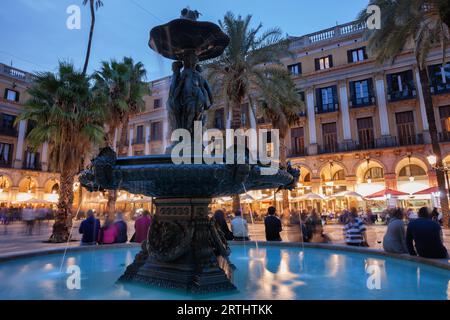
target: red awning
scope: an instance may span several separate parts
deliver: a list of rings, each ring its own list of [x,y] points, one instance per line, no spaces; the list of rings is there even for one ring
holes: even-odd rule
[[[440,192],[439,188],[437,187],[433,187],[414,193],[414,195],[430,195],[435,194]]]
[[[382,198],[387,196],[388,194],[394,197],[405,196],[410,195],[407,193],[391,189],[385,189],[383,190],[368,196],[365,198],[371,199],[378,198]]]

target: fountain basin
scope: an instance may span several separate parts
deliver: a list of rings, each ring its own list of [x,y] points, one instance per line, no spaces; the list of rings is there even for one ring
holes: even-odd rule
[[[439,262],[409,257],[388,255],[373,251],[347,249],[337,246],[308,246],[303,250],[299,244],[287,244],[245,243],[247,244],[231,244],[232,252],[230,259],[237,269],[233,280],[237,290],[229,292],[200,295],[194,295],[182,290],[171,290],[129,283],[116,283],[124,268],[132,263],[135,254],[139,251],[139,247],[131,245],[121,246],[69,249],[63,261],[64,251],[60,250],[5,258],[0,258],[0,299],[5,300],[19,299],[51,299],[88,300],[101,299],[125,300],[194,299],[262,300],[271,299],[308,300],[315,299],[323,300],[344,299],[367,300],[450,300],[450,268],[438,267],[428,263],[439,265]],[[69,276],[66,272],[69,265],[79,265],[81,272],[81,290],[68,290],[66,283]],[[367,288],[367,266],[379,266],[381,290]]]

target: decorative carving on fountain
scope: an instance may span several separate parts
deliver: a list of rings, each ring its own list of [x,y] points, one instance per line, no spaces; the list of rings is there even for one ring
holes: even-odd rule
[[[160,261],[167,262],[174,261],[190,250],[194,230],[189,223],[185,223],[173,221],[162,221],[157,215],[152,223],[152,227],[150,230],[148,235],[147,248],[149,256],[150,256]]]

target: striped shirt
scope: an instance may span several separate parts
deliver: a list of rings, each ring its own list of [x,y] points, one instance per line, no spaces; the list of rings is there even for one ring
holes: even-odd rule
[[[350,222],[345,225],[344,228],[344,238],[346,243],[349,244],[359,244],[363,243],[364,239],[363,238],[363,234],[366,230],[366,227],[360,218],[356,218],[354,222]]]

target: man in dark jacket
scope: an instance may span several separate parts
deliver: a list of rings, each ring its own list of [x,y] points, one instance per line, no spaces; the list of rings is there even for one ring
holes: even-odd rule
[[[265,219],[264,224],[265,222],[265,226],[266,240],[269,241],[282,241],[280,234],[282,230],[282,225],[280,219],[275,215],[276,213],[276,208],[272,207],[268,207],[268,215]]]
[[[433,259],[444,259],[448,257],[448,253],[442,241],[442,230],[438,223],[435,222],[430,219],[429,209],[424,207],[419,210],[419,218],[410,222],[407,229],[406,241],[409,253],[414,256],[418,255],[421,257]]]
[[[125,221],[124,220],[123,213],[120,212],[116,214],[116,220],[114,224],[118,231],[118,232],[115,243],[126,243],[128,240],[127,229],[127,225]]]
[[[99,220],[95,218],[94,213],[91,209],[87,213],[87,217],[80,225],[79,229],[79,233],[82,234],[82,238],[81,243],[83,245],[95,245],[97,241],[100,228],[100,222]]]

